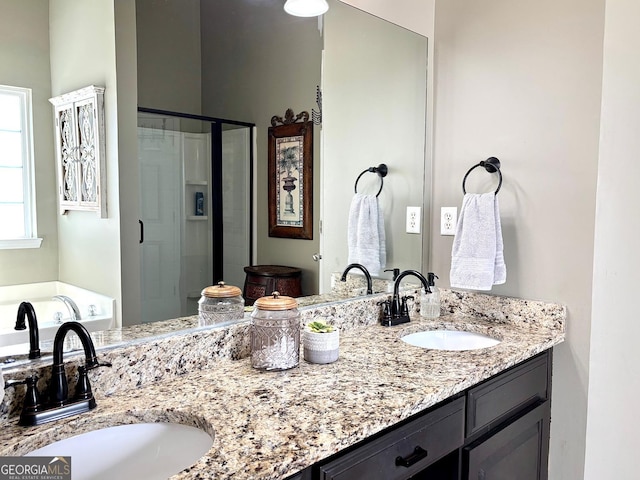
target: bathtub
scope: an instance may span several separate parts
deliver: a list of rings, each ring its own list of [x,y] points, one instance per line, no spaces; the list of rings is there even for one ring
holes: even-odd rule
[[[0,287],[0,355],[10,355],[21,353],[25,346],[28,353],[29,329],[18,331],[14,330],[19,304],[23,301],[28,301],[33,305],[37,318],[41,345],[50,345],[61,323],[70,320],[70,314],[65,304],[58,300],[53,300],[54,295],[64,295],[72,299],[78,307],[81,317],[80,322],[91,332],[106,330],[117,326],[114,316],[115,308],[115,299],[65,283],[56,281]],[[62,315],[60,320],[55,319],[60,316],[59,311]]]

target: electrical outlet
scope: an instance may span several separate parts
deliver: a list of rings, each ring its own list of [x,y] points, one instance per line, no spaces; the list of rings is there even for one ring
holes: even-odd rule
[[[457,207],[441,207],[441,235],[455,235],[457,220]]]
[[[415,207],[407,206],[406,223],[406,233],[410,233],[419,234],[421,231],[421,207]]]

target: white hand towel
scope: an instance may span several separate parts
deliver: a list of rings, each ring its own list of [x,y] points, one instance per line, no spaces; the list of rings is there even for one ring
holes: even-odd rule
[[[497,195],[493,193],[483,194],[465,194],[457,226],[452,249],[452,259],[450,275],[450,287],[478,290],[491,290],[492,286],[505,283],[506,279],[506,267],[503,254],[503,242]]]
[[[356,194],[352,200],[349,213],[348,226],[348,263],[359,263],[366,267],[371,275],[378,275],[386,266],[386,247],[383,212],[378,203],[378,198],[374,195]]]

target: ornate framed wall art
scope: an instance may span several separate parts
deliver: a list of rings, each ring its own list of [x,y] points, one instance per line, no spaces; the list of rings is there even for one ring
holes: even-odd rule
[[[269,236],[300,239],[313,239],[313,122],[309,121],[309,115],[307,111],[296,115],[288,108],[284,118],[276,116],[272,117],[271,126],[268,131],[268,191],[269,213]]]

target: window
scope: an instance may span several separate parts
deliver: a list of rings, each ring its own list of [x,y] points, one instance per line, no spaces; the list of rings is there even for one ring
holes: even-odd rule
[[[31,89],[0,85],[0,248],[38,248],[42,239],[37,239],[35,207],[33,154],[31,124]]]

